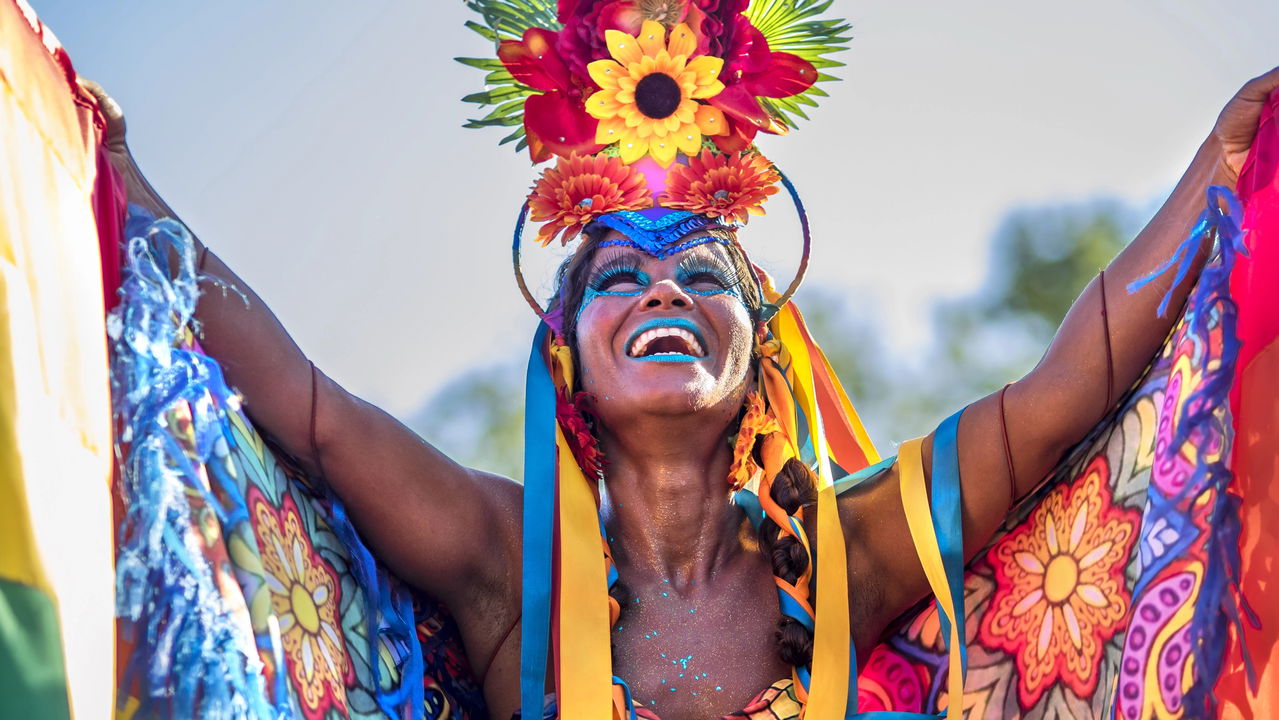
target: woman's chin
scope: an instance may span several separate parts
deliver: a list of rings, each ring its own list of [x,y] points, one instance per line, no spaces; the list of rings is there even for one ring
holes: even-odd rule
[[[615,413],[634,418],[640,415],[661,416],[673,419],[686,416],[701,416],[716,414],[726,404],[733,404],[732,393],[721,387],[708,374],[686,372],[682,378],[668,376],[663,378],[651,377],[633,379],[620,392],[612,393],[600,398],[607,407],[598,408],[604,417]]]

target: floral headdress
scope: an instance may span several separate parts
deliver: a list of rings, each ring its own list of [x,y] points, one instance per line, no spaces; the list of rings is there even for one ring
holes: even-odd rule
[[[628,237],[645,236],[649,252],[660,240],[646,228],[676,211],[685,228],[743,226],[786,181],[753,144],[759,133],[784,135],[824,93],[818,84],[835,79],[824,71],[842,64],[830,56],[847,46],[849,25],[841,20],[821,17],[831,0],[495,0],[467,0],[482,19],[467,26],[497,45],[497,58],[458,58],[463,63],[485,71],[485,90],[462,98],[489,109],[487,116],[467,122],[467,127],[503,127],[511,130],[500,142],[528,152],[534,163],[550,162],[536,181],[521,216],[541,225],[536,238],[544,246],[557,239],[565,246],[600,217],[618,214],[630,218]],[[543,311],[520,279],[521,290],[539,315]]]
[[[729,487],[753,521],[769,519],[810,554],[809,569],[793,584],[779,579],[781,613],[815,632],[811,664],[794,668],[795,694],[807,703],[808,717],[841,717],[856,708],[855,659],[849,643],[846,556],[834,501],[833,479],[880,460],[838,381],[790,299],[807,267],[810,243],[808,222],[792,183],[753,145],[759,133],[784,135],[824,93],[818,86],[849,39],[847,22],[823,17],[830,0],[466,0],[482,19],[467,26],[495,44],[497,58],[459,58],[460,62],[484,71],[485,90],[463,98],[490,110],[466,127],[507,127],[502,143],[527,151],[535,164],[547,162],[518,216],[513,246],[517,283],[529,303],[542,319],[529,359],[525,437],[521,684],[522,718],[542,717],[548,654],[553,652],[559,717],[570,720],[638,717],[625,683],[612,676],[609,631],[621,609],[603,593],[618,580],[599,514],[599,457],[590,451],[590,431],[571,405],[574,365],[555,318],[529,292],[520,269],[520,246],[526,221],[540,223],[538,242],[568,244],[592,224],[623,231],[619,241],[661,258],[700,242],[722,240],[722,232],[690,236],[696,229],[737,227],[764,211],[764,202],[785,187],[795,204],[805,236],[800,271],[781,294],[761,269],[755,272],[764,299],[759,392],[751,395],[736,445]],[[823,541],[810,548],[803,528],[805,509],[783,510],[766,491],[782,464],[800,459],[818,478],[818,507],[807,511]],[[811,603],[809,577],[822,591],[823,603]]]

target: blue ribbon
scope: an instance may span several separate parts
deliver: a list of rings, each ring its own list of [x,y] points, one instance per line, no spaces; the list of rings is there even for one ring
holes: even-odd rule
[[[521,711],[524,718],[542,717],[550,627],[551,570],[556,472],[555,391],[543,352],[549,335],[549,327],[543,321],[536,332],[529,358],[526,381],[525,448],[523,526],[521,663]]]
[[[952,620],[957,628],[960,646],[961,662],[966,675],[967,659],[963,570],[964,565],[960,473],[957,443],[957,429],[963,409],[943,421],[934,434],[931,476],[931,515],[936,533],[946,578],[955,606],[955,618],[948,618],[948,609],[938,604],[941,633],[948,650],[950,649],[950,628]]]

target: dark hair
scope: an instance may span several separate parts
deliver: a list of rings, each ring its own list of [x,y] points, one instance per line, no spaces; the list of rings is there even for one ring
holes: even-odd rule
[[[766,515],[760,526],[759,535],[763,552],[770,558],[774,575],[793,585],[810,568],[810,556],[804,545],[795,538],[781,533],[778,525]],[[770,497],[789,515],[794,515],[800,508],[814,505],[817,500],[817,489],[811,470],[800,460],[792,458],[785,463],[772,482]],[[779,621],[776,635],[781,658],[790,665],[802,667],[811,665],[813,648],[813,633],[796,619],[783,615]]]

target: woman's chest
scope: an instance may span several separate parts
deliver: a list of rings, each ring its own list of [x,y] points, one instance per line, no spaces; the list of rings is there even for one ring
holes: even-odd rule
[[[632,595],[613,633],[615,674],[626,681],[635,701],[658,714],[664,720],[713,720],[742,709],[762,690],[791,673],[777,653],[776,630],[779,614],[771,577],[763,576],[764,582],[734,582],[731,587],[701,593],[692,588],[680,595],[665,581],[632,589]]]

